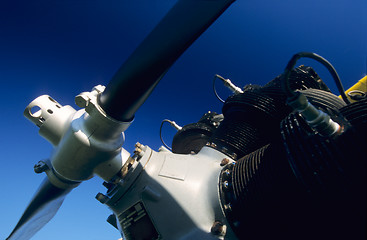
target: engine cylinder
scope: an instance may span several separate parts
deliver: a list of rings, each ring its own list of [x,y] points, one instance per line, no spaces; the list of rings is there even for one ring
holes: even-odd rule
[[[280,75],[262,87],[249,85],[245,86],[244,93],[231,96],[226,100],[222,110],[224,117],[223,121],[213,135],[210,141],[223,148],[228,149],[240,158],[271,142],[275,138],[279,131],[279,124],[281,120],[289,114],[292,110],[286,103],[286,95],[282,92],[281,83],[282,75]],[[338,108],[344,106],[342,100],[328,92],[329,90],[312,68],[301,66],[291,71],[290,81],[291,89],[304,91],[306,96],[309,96],[317,101],[322,100],[320,104],[329,104],[328,98],[332,95],[333,101],[328,105]],[[337,107],[334,102],[338,103]],[[311,92],[319,90],[318,92]]]
[[[225,214],[237,235],[241,239],[365,239],[366,213],[366,147],[367,143],[365,133],[367,129],[367,99],[347,105],[338,97],[325,90],[321,83],[316,81],[317,89],[307,89],[300,90],[316,108],[328,113],[332,119],[342,125],[342,131],[336,136],[326,137],[311,128],[302,116],[287,109],[285,102],[286,98],[278,89],[276,80],[262,87],[249,90],[240,95],[230,97],[223,108],[225,118],[212,138],[213,142],[228,146],[242,157],[234,163],[226,165],[222,170],[219,184],[221,200]]]

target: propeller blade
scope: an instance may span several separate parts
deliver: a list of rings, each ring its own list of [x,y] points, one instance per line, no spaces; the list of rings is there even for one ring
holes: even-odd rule
[[[35,234],[52,219],[62,204],[66,195],[72,190],[72,188],[66,189],[62,189],[55,186],[46,178],[41,184],[39,188],[28,206],[14,229],[6,240],[26,240],[31,238]]]
[[[175,5],[122,66],[120,68],[114,76],[104,91],[99,97],[98,102],[108,116],[120,121],[131,121],[136,111],[148,97],[163,76],[171,66],[182,54],[230,5],[235,0],[179,0]],[[25,240],[29,239],[51,220],[62,204],[66,195],[71,191],[73,187],[63,189],[55,186],[46,177],[19,221],[7,240]]]
[[[119,121],[131,121],[138,108],[143,104],[159,81],[172,65],[182,54],[231,4],[235,0],[179,0],[120,68],[109,83],[99,99],[99,104],[108,115]]]

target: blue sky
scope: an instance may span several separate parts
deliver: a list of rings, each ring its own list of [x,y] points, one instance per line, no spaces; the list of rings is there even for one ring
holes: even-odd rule
[[[33,165],[42,159],[48,158],[52,151],[52,146],[38,135],[38,129],[23,117],[24,108],[35,98],[44,94],[49,94],[63,105],[70,105],[77,109],[73,98],[81,92],[88,91],[97,84],[106,84],[118,68],[176,1],[172,0],[99,1],[95,0],[63,0],[47,1],[1,0],[0,5],[0,77],[3,91],[0,96],[1,112],[1,159],[0,178],[2,193],[0,208],[0,239],[4,239],[12,230],[44,176],[33,173]],[[131,152],[137,140],[157,150],[161,144],[159,138],[159,127],[162,120],[168,118],[182,125],[197,121],[207,110],[221,112],[221,104],[214,96],[211,85],[214,74],[220,74],[240,86],[250,83],[265,84],[283,71],[292,54],[302,51],[316,52],[329,60],[337,70],[346,89],[352,85],[366,74],[367,58],[367,2],[363,0],[312,0],[308,1],[290,0],[273,1],[269,0],[238,0],[195,42],[171,68],[147,101],[136,113],[135,121],[126,132],[125,148]],[[110,212],[93,197],[99,192],[105,192],[98,177],[83,183],[68,196],[56,217],[33,238],[38,240],[61,239],[119,239],[119,233],[105,221]],[[310,60],[301,60],[300,62],[314,67],[330,88],[336,93],[336,88],[329,75],[321,65]],[[170,139],[172,132],[167,126],[164,130],[166,142]],[[224,97],[229,94],[218,85],[220,94]]]

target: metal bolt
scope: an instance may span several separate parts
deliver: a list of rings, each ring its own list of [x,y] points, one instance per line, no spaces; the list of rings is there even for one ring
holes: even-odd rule
[[[137,147],[134,151],[134,155],[135,154],[140,156],[142,152],[142,149],[138,148]]]
[[[225,182],[226,181],[231,179],[231,171],[229,169],[225,169],[222,173],[222,178]]]
[[[226,226],[222,223],[219,221],[215,221],[212,226],[211,229],[211,233],[215,235],[224,236],[226,231]]]
[[[110,189],[115,185],[113,183],[109,182],[103,182],[102,185],[108,189]]]
[[[103,204],[105,204],[109,199],[109,197],[101,193],[98,193],[95,198],[100,202]]]
[[[137,160],[138,160],[144,155],[146,148],[146,147],[138,142],[135,144],[135,148],[134,153],[138,158]]]
[[[75,97],[75,101],[76,105],[82,108],[84,108],[88,106],[90,99],[90,98],[86,93],[82,93],[80,94]]]
[[[230,203],[224,205],[224,209],[227,211],[232,211],[232,208]]]
[[[34,169],[35,173],[41,173],[49,169],[48,165],[43,161],[39,161],[38,163],[34,165]]]
[[[97,91],[97,93],[101,93],[105,90],[105,86],[101,85],[96,85],[98,86],[94,86],[92,90],[93,91]]]
[[[227,158],[226,158],[222,159],[222,160],[220,164],[220,166],[224,166],[230,162],[231,161]]]
[[[135,144],[135,148],[141,148],[142,146],[142,144],[138,142]]]

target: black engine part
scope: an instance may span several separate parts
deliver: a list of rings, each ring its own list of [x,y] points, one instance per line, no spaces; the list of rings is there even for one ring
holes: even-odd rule
[[[213,112],[209,112],[204,114],[198,122],[186,125],[180,130],[176,133],[173,139],[172,144],[172,152],[179,154],[185,154],[198,153],[204,145],[208,142],[214,131],[219,125],[223,119],[223,115]]]
[[[282,138],[256,150],[224,168],[220,178],[220,186],[223,208],[232,228],[240,239],[365,239],[366,213],[366,156],[364,150],[358,149],[366,142],[361,138],[365,138],[351,126],[338,139],[328,139],[314,132],[298,114],[290,114],[282,123]],[[280,143],[284,141],[284,147]]]
[[[271,142],[278,133],[280,121],[290,113],[292,109],[286,105],[286,96],[282,90],[280,81],[283,75],[280,75],[262,87],[255,87],[251,86],[245,87],[244,93],[231,96],[226,100],[222,110],[224,117],[223,121],[213,135],[210,141],[221,149],[226,149],[235,154],[240,158]],[[322,93],[328,97],[331,95],[334,97],[331,105],[335,108],[344,106],[342,101],[335,96],[328,92],[329,90],[312,68],[301,66],[291,71],[290,81],[292,89],[305,90],[306,96],[312,97],[317,101],[325,98],[312,91],[323,90]],[[334,100],[339,103],[336,106]],[[327,103],[330,101],[322,101]]]
[[[307,122],[297,113],[293,113],[285,104],[286,99],[276,86],[276,80],[260,88],[252,88],[244,93],[230,97],[223,108],[224,120],[214,134],[211,140],[219,145],[221,144],[236,152],[241,158],[234,163],[226,165],[221,172],[219,189],[223,208],[232,228],[239,239],[366,239],[366,193],[367,99],[348,105],[338,97],[325,90],[322,84],[317,83],[318,89],[307,88],[301,91],[312,105],[328,114],[341,128],[339,135],[328,137],[323,136],[309,126]]]

